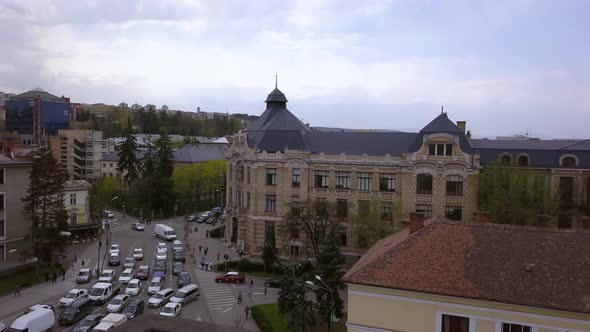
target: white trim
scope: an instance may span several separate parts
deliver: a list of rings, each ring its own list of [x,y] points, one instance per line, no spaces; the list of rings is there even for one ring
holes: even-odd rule
[[[559,161],[559,168],[562,168],[563,159],[570,157],[574,158],[575,162],[575,167],[576,167],[580,164],[580,160],[579,159],[576,155],[569,153],[568,153],[560,156]]]
[[[416,303],[432,304],[444,307],[462,309],[483,312],[488,312],[500,314],[513,315],[536,319],[546,319],[565,323],[586,325],[590,327],[590,321],[575,319],[535,314],[498,309],[488,308],[470,305],[457,304],[437,301],[412,298],[407,297],[390,295],[373,293],[364,291],[349,290],[349,294],[372,297]],[[552,329],[556,327],[548,327]],[[486,319],[491,320],[488,318],[481,318]],[[521,307],[527,307],[526,305]],[[534,308],[533,306],[528,308]]]

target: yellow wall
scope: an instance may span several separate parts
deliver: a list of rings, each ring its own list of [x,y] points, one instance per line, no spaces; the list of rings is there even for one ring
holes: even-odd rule
[[[590,331],[590,315],[579,314],[561,311],[544,309],[449,297],[355,285],[348,285],[348,331],[367,331],[362,329],[356,329],[352,326],[362,326],[392,331],[418,332],[437,331],[437,317],[446,314],[467,317],[473,322],[471,332],[500,332],[498,323],[509,322],[532,326],[534,332]]]

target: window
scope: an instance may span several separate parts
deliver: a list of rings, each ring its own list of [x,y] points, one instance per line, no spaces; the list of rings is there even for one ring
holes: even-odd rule
[[[76,213],[72,213],[70,216],[70,225],[76,225],[77,223],[77,215]]]
[[[369,214],[370,210],[370,201],[368,200],[359,200],[358,203],[358,214],[361,216],[366,216]]]
[[[461,221],[462,217],[462,207],[456,206],[445,206],[445,217],[450,220],[457,221]]]
[[[237,166],[237,172],[236,177],[238,182],[243,182],[244,180],[244,172],[245,172],[244,168],[243,163],[239,163]]]
[[[573,202],[574,182],[574,178],[572,177],[560,177],[559,182],[559,195],[560,203],[569,203]]]
[[[458,175],[448,175],[446,178],[446,195],[449,196],[462,196],[463,183],[463,179],[462,176]]]
[[[327,216],[328,211],[327,208],[327,201],[325,197],[319,197],[315,199],[315,206],[316,216],[324,217]]]
[[[522,325],[509,323],[502,323],[502,332],[531,332],[531,327],[529,326]]]
[[[442,144],[439,143],[435,144],[429,144],[429,155],[434,156],[452,156],[453,152],[453,144]]]
[[[392,221],[393,219],[393,209],[392,205],[388,204],[383,204],[381,207],[381,220],[386,221]]]
[[[0,184],[5,184],[5,170],[4,168],[0,168]]]
[[[5,229],[5,222],[3,218],[1,219],[0,220],[0,238],[6,236]]]
[[[371,189],[371,173],[365,172],[359,172],[357,176],[358,186],[357,185],[359,191],[370,191]]]
[[[351,178],[350,172],[336,172],[336,188],[339,189],[350,189],[350,176]]]
[[[266,185],[271,185],[273,186],[277,184],[277,169],[273,168],[267,168],[266,171]]]
[[[566,157],[562,159],[562,164],[561,166],[565,168],[575,168],[576,166],[576,159],[573,157]]]
[[[251,169],[249,166],[247,169],[247,184],[250,184],[251,182]]]
[[[342,247],[346,247],[347,245],[347,227],[343,225],[339,225],[338,224],[337,229],[338,236],[340,240],[340,244]]]
[[[528,158],[526,155],[522,155],[518,157],[517,162],[518,166],[528,166],[529,163]]]
[[[106,163],[102,163],[102,167],[105,168],[106,168]]]
[[[276,195],[274,194],[268,194],[266,195],[265,210],[267,212],[276,212]]]
[[[1,245],[0,246],[0,262],[5,261],[6,257],[5,256],[5,245],[3,244]]]
[[[298,227],[291,227],[291,232],[290,230],[291,236],[290,238],[293,240],[299,239],[299,237],[300,231]]]
[[[345,199],[337,199],[336,204],[336,213],[337,217],[341,218],[345,218],[347,217],[348,209],[348,201]]]
[[[318,188],[328,188],[328,185],[329,171],[315,171],[315,187]]]
[[[300,246],[295,245],[291,245],[290,248],[290,253],[293,258],[298,258],[299,256],[299,252]]]
[[[501,164],[507,166],[512,164],[512,159],[510,155],[503,155],[500,160]]]
[[[298,195],[293,195],[291,198],[291,205],[295,207],[298,207],[300,202],[300,196]]]
[[[249,209],[250,209],[250,192],[246,192],[246,208]]]
[[[6,236],[5,229],[5,204],[4,200],[5,198],[4,194],[0,194],[0,237],[4,237]]]
[[[416,213],[422,214],[421,215],[425,218],[431,218],[432,216],[432,205],[421,204],[417,204],[416,207]]]
[[[429,174],[425,173],[421,174],[418,174],[417,179],[417,194],[431,195],[432,193],[433,176]]]
[[[469,332],[469,318],[465,317],[456,316],[448,315],[442,315],[442,328],[441,332]]]
[[[298,168],[293,168],[292,171],[292,187],[300,187],[300,169]]]
[[[110,163],[110,168],[113,168],[113,163]]]
[[[76,202],[76,194],[70,194],[70,205],[74,205],[78,204]]]
[[[275,223],[270,221],[266,221],[265,224],[265,240],[264,240],[266,244],[273,244],[275,241]]]
[[[242,200],[242,191],[238,190],[236,191],[237,195],[237,201],[236,199],[238,207],[239,208],[243,207]]]
[[[379,190],[383,192],[395,192],[396,184],[396,179],[394,174],[388,173],[381,173],[380,176],[379,186]]]

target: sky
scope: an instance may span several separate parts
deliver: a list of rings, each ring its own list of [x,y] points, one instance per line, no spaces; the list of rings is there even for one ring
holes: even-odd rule
[[[544,138],[590,138],[590,0],[545,1],[514,0],[506,1],[367,0],[251,1],[236,0],[214,1],[164,0],[0,0],[0,91],[18,93],[35,88],[70,97],[73,102],[117,104],[121,102],[166,105],[173,109],[237,113],[262,114],[266,96],[274,87],[277,72],[279,89],[289,98],[288,109],[311,126],[384,129],[411,131],[419,130],[439,114],[442,105],[452,121],[465,120],[474,137],[488,137],[524,134]]]

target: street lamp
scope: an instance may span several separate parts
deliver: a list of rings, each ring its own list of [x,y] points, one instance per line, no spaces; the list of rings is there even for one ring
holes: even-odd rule
[[[319,275],[315,275],[315,279],[319,281],[323,286],[319,285],[316,284],[311,281],[306,281],[306,284],[311,286],[315,286],[319,288],[323,289],[329,292],[330,298],[330,316],[328,320],[328,331],[332,330],[331,329],[331,322],[334,309],[334,296],[333,292],[329,286],[323,281]]]

